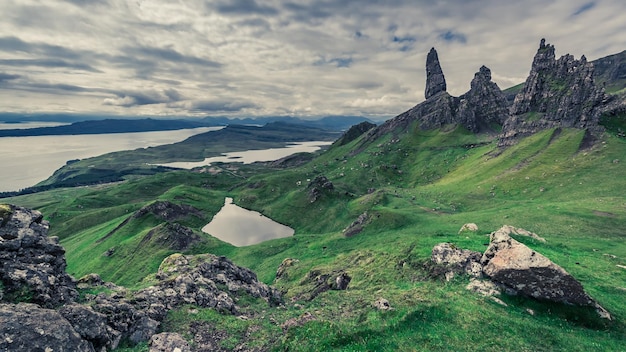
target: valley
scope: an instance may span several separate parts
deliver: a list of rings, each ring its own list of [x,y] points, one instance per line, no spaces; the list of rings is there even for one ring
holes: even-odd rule
[[[229,260],[256,273],[255,279],[280,291],[281,303],[263,286],[236,285],[229,279],[214,278],[214,287],[231,296],[236,309],[222,301],[209,306],[184,297],[164,313],[149,313],[161,318],[153,332],[176,332],[196,346],[214,350],[354,350],[611,351],[621,350],[626,342],[626,234],[626,181],[626,152],[624,95],[607,95],[590,80],[592,69],[584,59],[555,58],[553,47],[542,40],[529,77],[512,102],[491,80],[490,70],[481,66],[468,92],[458,97],[448,94],[436,51],[429,53],[426,101],[380,125],[358,124],[340,136],[278,123],[261,128],[237,126],[168,146],[106,155],[66,165],[45,182],[54,189],[6,198],[1,202],[37,209],[50,224],[48,235],[57,237],[65,250],[68,274],[78,279],[94,272],[109,284],[78,287],[79,302],[103,310],[118,295],[140,307],[147,301],[155,307],[166,306],[154,287],[173,287],[191,295],[201,292],[185,281],[187,273],[206,283],[189,267],[195,262],[201,270],[207,262],[231,275]],[[514,239],[557,264],[579,281],[586,293],[610,313],[611,319],[600,316],[595,308],[503,293],[514,289],[503,284],[496,298],[468,290],[469,275],[444,276],[444,268],[431,260],[434,246],[447,242],[451,248],[485,252],[491,245],[489,235],[505,225],[528,230],[546,240],[514,234]],[[228,140],[249,148],[251,134],[256,146],[274,146],[276,133],[293,141],[334,140],[327,150],[265,163],[220,163],[207,170],[168,170],[144,173],[140,163],[170,161],[175,157],[198,159],[217,153],[222,142]],[[293,236],[237,247],[200,231],[223,206],[225,198],[296,230]],[[115,348],[120,351],[148,351],[148,342],[129,333]],[[459,230],[467,223],[477,224],[477,230]]]

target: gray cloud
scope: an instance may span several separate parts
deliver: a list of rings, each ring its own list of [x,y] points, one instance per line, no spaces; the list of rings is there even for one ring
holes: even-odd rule
[[[203,100],[201,101],[196,101],[191,103],[190,110],[196,112],[212,113],[229,112],[237,112],[246,109],[254,108],[258,107],[254,104],[249,102],[235,102],[228,100]]]
[[[13,80],[17,79],[21,77],[21,75],[11,74],[3,72],[0,72],[0,83],[7,81]]]
[[[47,68],[67,68],[92,72],[102,72],[87,64],[78,62],[71,62],[64,60],[50,58],[52,59],[0,59],[0,66],[35,66]]]
[[[567,53],[592,59],[622,51],[626,46],[626,23],[620,14],[626,12],[624,0],[530,0],[522,2],[506,2],[495,0],[451,1],[367,0],[263,0],[192,0],[181,2],[162,0],[140,1],[106,0],[37,0],[36,2],[0,1],[3,22],[0,28],[0,82],[2,89],[0,110],[21,111],[40,109],[106,112],[116,114],[159,114],[198,115],[216,113],[235,116],[268,115],[364,115],[390,117],[411,107],[423,99],[425,58],[429,48],[437,47],[450,94],[459,95],[469,90],[469,83],[481,64],[490,67],[494,80],[503,89],[521,82],[526,78],[540,38],[544,37],[557,48],[557,55]]]
[[[262,15],[275,15],[279,12],[276,8],[269,6],[264,5],[260,5],[256,0],[229,0],[218,3],[215,7],[218,12],[226,14],[247,15],[255,14]]]

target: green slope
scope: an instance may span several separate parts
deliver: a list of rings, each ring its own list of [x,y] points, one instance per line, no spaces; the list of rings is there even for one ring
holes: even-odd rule
[[[179,222],[197,231],[220,208],[224,196],[233,197],[238,205],[259,211],[296,229],[296,236],[238,248],[207,237],[189,252],[205,251],[230,257],[238,264],[252,268],[265,283],[274,283],[277,266],[287,257],[298,260],[275,285],[285,292],[286,307],[253,314],[247,322],[206,311],[189,313],[187,308],[171,313],[164,327],[187,334],[192,324],[222,327],[227,332],[223,344],[231,348],[242,342],[279,350],[478,350],[493,351],[546,350],[555,351],[621,350],[626,342],[625,270],[617,265],[626,265],[626,159],[626,140],[615,133],[608,133],[590,149],[581,149],[584,132],[576,129],[548,130],[532,136],[505,150],[499,150],[489,135],[474,135],[453,125],[438,131],[422,131],[414,127],[375,141],[356,140],[346,145],[334,147],[306,164],[292,169],[272,170],[251,166],[215,175],[186,172],[165,173],[106,186],[51,191],[6,200],[13,203],[41,209],[51,223],[51,234],[60,236],[67,249],[68,269],[76,277],[96,270],[106,279],[135,288],[150,283],[150,274],[172,249],[160,242],[141,243],[149,231],[161,229],[167,224],[149,216],[128,222],[115,235],[96,243],[135,211],[156,199],[194,206],[205,214],[205,219],[190,217]],[[506,307],[464,289],[469,279],[460,276],[448,284],[430,277],[427,267],[432,247],[439,242],[453,242],[459,247],[483,251],[488,240],[485,235],[505,224],[525,228],[547,239],[546,243],[522,238],[518,239],[554,261],[580,280],[587,292],[614,315],[613,322],[600,321],[591,310],[505,296]],[[313,288],[309,272],[329,273],[344,271],[353,278],[347,291],[328,291],[309,301],[303,299]],[[322,190],[318,199],[311,203],[309,182],[322,174],[333,183],[333,189]],[[341,231],[366,211],[370,219],[362,232],[346,238]],[[317,320],[283,332],[279,324],[309,311]],[[380,312],[371,306],[380,296],[388,299],[394,310]],[[459,227],[468,222],[479,224],[480,232],[458,234]],[[115,255],[103,258],[102,253],[115,246]]]

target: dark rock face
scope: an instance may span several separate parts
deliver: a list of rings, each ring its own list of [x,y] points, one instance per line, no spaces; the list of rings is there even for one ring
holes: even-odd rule
[[[361,136],[364,133],[377,126],[375,124],[365,121],[351,127],[333,144],[337,146],[341,146],[349,143]]]
[[[450,96],[445,90],[445,80],[438,61],[436,51],[431,50],[427,64],[427,72],[432,71],[431,75],[427,73],[426,100],[394,118],[387,121],[378,127],[369,131],[366,140],[371,141],[381,136],[391,132],[405,131],[413,122],[417,121],[420,129],[425,130],[440,128],[446,125],[459,124],[473,132],[491,131],[504,123],[509,114],[507,100],[497,84],[491,81],[491,71],[483,65],[476,74],[471,84],[471,89],[459,97]]]
[[[465,94],[459,97],[460,101],[457,115],[457,120],[464,126],[471,131],[476,132],[490,129],[493,124],[498,125],[502,125],[508,116],[508,104],[505,96],[496,83],[491,81],[491,72],[489,68],[482,66],[475,76],[471,83],[471,89]]]
[[[11,303],[24,302],[36,303],[44,307],[50,308],[74,301],[78,295],[73,278],[65,273],[66,263],[64,256],[65,251],[58,243],[58,239],[54,237],[47,237],[48,223],[39,212],[15,206],[8,206],[9,210],[5,214],[0,223],[0,279],[4,287],[3,299]]]
[[[103,349],[111,350],[117,348],[121,338],[121,333],[115,330],[108,325],[108,321],[106,315],[97,312],[88,306],[77,304],[70,304],[61,308],[59,312],[71,325],[78,334],[84,339],[91,343],[95,350],[99,351]]]
[[[447,87],[445,79],[438,57],[437,51],[432,47],[427,56],[426,65],[426,79],[425,98],[428,99],[437,94],[441,92],[445,92]]]
[[[594,66],[594,79],[598,85],[604,86],[608,93],[614,92],[618,92],[626,87],[626,50],[620,53],[601,58],[593,61],[592,62]]]
[[[310,202],[313,203],[317,201],[324,193],[326,191],[331,191],[335,188],[333,184],[325,175],[316,176],[309,184],[306,188],[309,190],[308,194]]]
[[[40,307],[34,304],[19,303],[21,304],[0,304],[0,351],[41,351],[78,352],[94,352],[94,348],[77,333],[70,323],[57,311]]]
[[[594,81],[594,67],[583,55],[579,61],[571,55],[564,55],[556,61],[554,45],[544,43],[546,39],[542,39],[538,50],[534,58],[531,70],[522,90],[518,93],[510,109],[511,117],[505,122],[498,146],[506,146],[514,144],[518,139],[548,128],[559,127],[573,127],[598,132],[602,130],[598,125],[599,118],[603,110],[603,105],[609,101],[609,97],[605,94],[604,89],[597,86]]]

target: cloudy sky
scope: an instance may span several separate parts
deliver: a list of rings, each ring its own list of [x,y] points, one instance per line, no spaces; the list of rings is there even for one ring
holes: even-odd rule
[[[104,113],[129,116],[142,115],[248,116],[291,115],[305,117],[332,115],[362,115],[375,118],[393,117],[424,100],[426,54],[431,47],[437,48],[451,95],[460,95],[467,91],[474,74],[482,64],[491,68],[494,80],[503,89],[524,81],[541,38],[555,45],[558,56],[569,53],[578,58],[584,54],[591,60],[626,50],[626,0],[536,0],[514,1],[486,0],[292,0],[0,0],[0,112]]]

